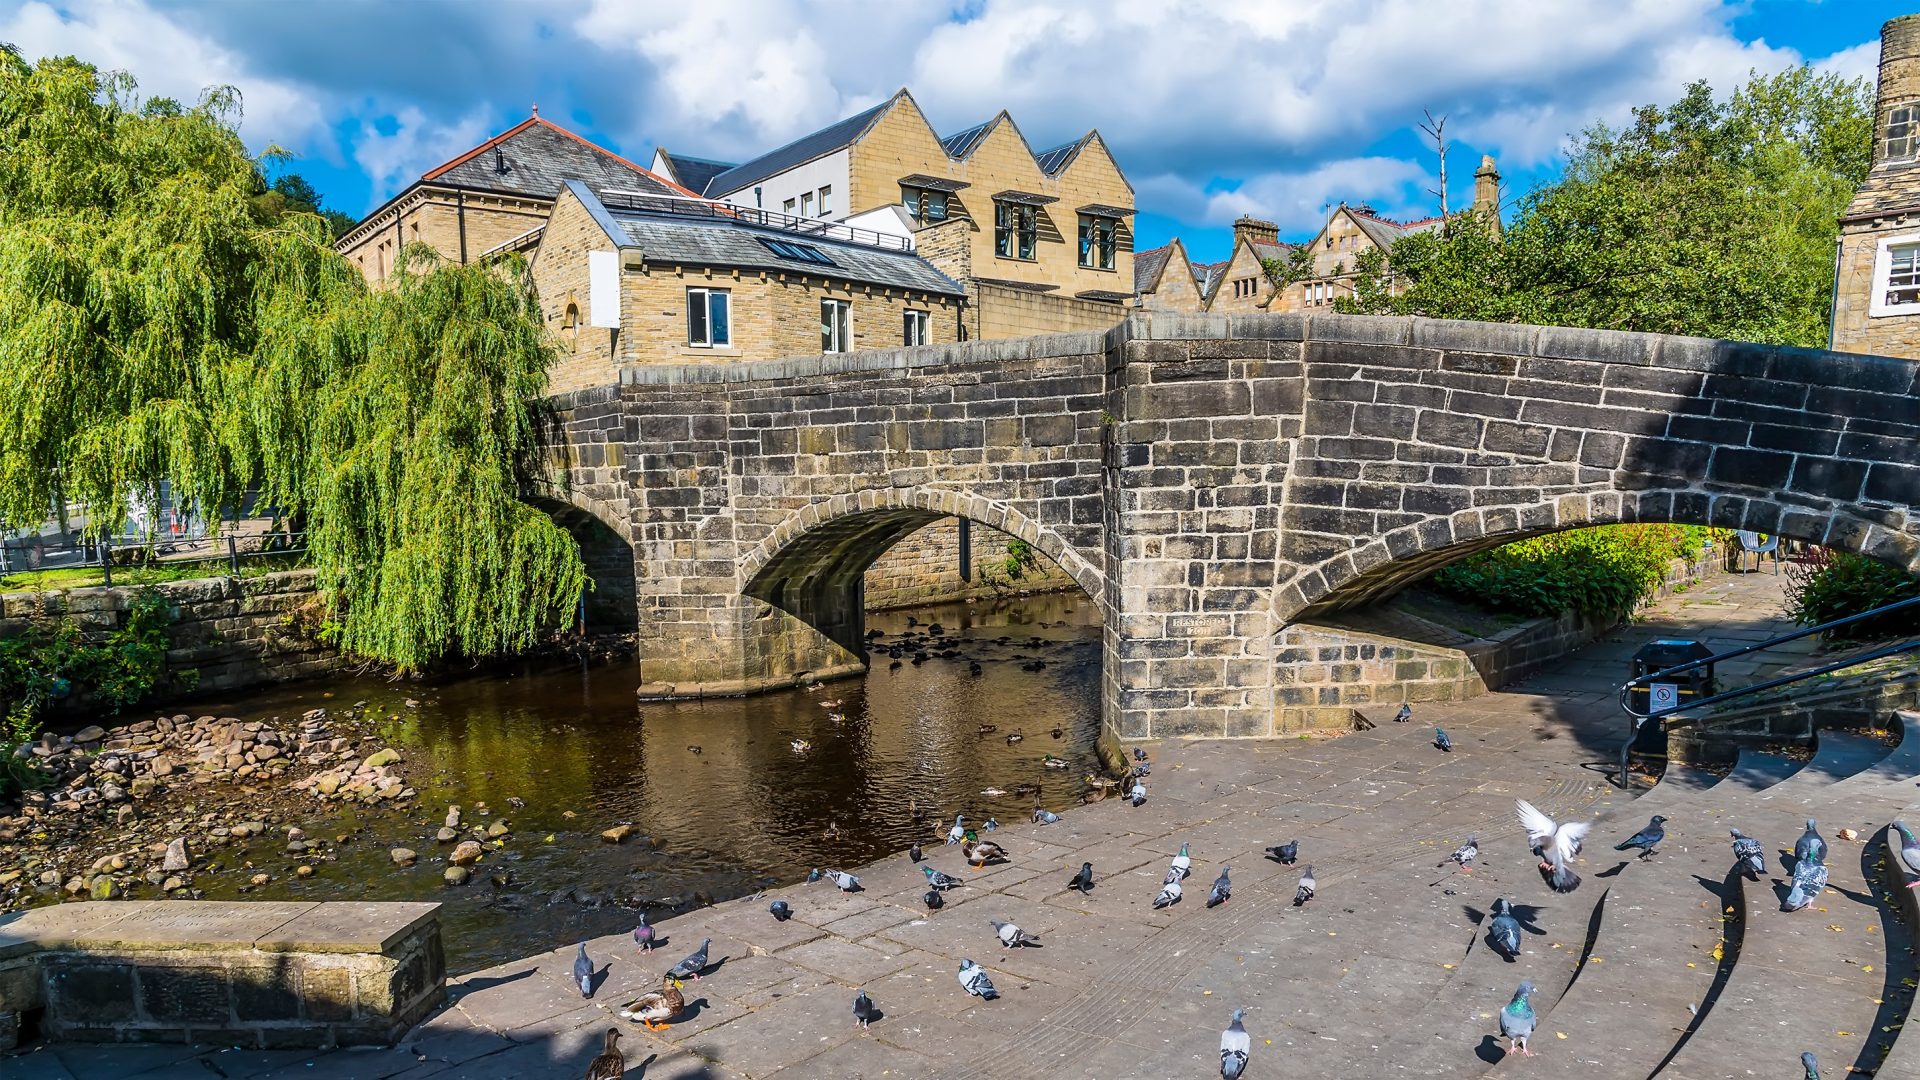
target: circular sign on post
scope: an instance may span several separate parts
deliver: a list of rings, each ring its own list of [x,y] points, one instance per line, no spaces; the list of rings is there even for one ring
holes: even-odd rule
[[[1678,705],[1679,685],[1671,683],[1654,683],[1649,686],[1650,700],[1650,712],[1657,714],[1675,709]]]

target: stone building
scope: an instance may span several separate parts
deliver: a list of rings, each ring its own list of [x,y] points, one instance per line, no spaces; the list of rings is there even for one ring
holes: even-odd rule
[[[1097,132],[1036,153],[1006,111],[942,139],[904,88],[882,103],[755,158],[732,166],[657,150],[653,168],[712,199],[737,206],[893,233],[912,240],[923,256],[965,288],[969,299],[965,334],[972,339],[993,339],[1051,332],[1107,328],[1122,318],[1133,291],[1133,190]]]
[[[1163,247],[1135,253],[1134,272],[1134,306],[1141,310],[1198,313],[1205,308],[1204,281],[1191,261],[1181,240],[1176,238]]]
[[[1841,219],[1831,336],[1832,349],[1920,359],[1920,14],[1889,20],[1882,28],[1871,170]]]
[[[1278,241],[1278,226],[1272,222],[1244,216],[1235,221],[1233,249],[1223,268],[1213,274],[1206,300],[1208,312],[1229,313],[1263,313],[1275,295],[1276,287],[1266,268],[1268,261],[1285,261],[1295,246]]]
[[[689,196],[693,193],[535,114],[521,123],[427,173],[369,215],[336,242],[335,247],[376,283],[391,275],[400,247],[423,242],[448,260],[465,263],[509,246],[529,247],[544,223],[563,180],[579,180],[597,191],[632,191]]]

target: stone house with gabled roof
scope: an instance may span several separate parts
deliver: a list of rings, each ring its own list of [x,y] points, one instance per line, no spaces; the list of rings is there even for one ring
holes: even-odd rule
[[[465,263],[506,247],[531,248],[564,181],[578,180],[598,191],[634,191],[691,197],[694,193],[536,114],[429,172],[360,221],[334,245],[373,282],[382,282],[392,273],[400,248],[422,242],[450,261]]]
[[[1201,279],[1181,240],[1176,237],[1163,247],[1135,253],[1134,271],[1135,287],[1134,305],[1138,310],[1198,313],[1204,310],[1205,302]]]
[[[1841,218],[1830,344],[1836,350],[1920,359],[1920,14],[1890,20],[1882,26],[1871,169]]]

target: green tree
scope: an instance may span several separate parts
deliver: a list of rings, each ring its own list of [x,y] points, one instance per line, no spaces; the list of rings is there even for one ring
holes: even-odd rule
[[[176,500],[215,520],[252,492],[306,523],[337,641],[351,652],[408,669],[453,653],[480,655],[524,647],[568,610],[586,583],[576,547],[561,528],[516,498],[538,471],[538,404],[551,351],[522,263],[440,267],[425,252],[407,252],[406,272],[392,288],[374,291],[337,252],[320,217],[261,199],[272,192],[233,128],[239,99],[229,88],[210,91],[191,108],[166,99],[138,100],[131,77],[104,74],[71,57],[31,63],[0,50],[0,527],[31,527],[73,504],[95,535],[120,529],[134,500],[153,497],[166,479]]]
[[[1825,344],[1837,220],[1869,165],[1872,95],[1865,83],[1800,67],[1774,76],[1755,76],[1723,102],[1698,82],[1670,107],[1642,106],[1620,131],[1596,124],[1576,139],[1563,178],[1525,197],[1503,237],[1456,226],[1399,240],[1389,258],[1357,259],[1363,279],[1342,310],[1689,334],[1799,345]]]

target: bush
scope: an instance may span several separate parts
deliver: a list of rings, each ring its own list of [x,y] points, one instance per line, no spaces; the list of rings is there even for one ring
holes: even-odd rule
[[[150,588],[134,593],[121,624],[97,644],[87,642],[79,626],[68,618],[49,626],[40,626],[0,642],[0,704],[10,739],[28,741],[38,732],[44,705],[80,690],[89,690],[100,703],[112,710],[142,700],[167,681],[165,628],[173,621],[172,609],[158,592]]]
[[[1430,582],[1438,590],[1489,610],[1552,617],[1572,612],[1596,618],[1623,618],[1659,590],[1672,558],[1697,558],[1702,547],[1715,537],[1712,530],[1691,526],[1644,524],[1577,529],[1523,540],[1469,557],[1437,572]]]
[[[1811,626],[1857,614],[1901,600],[1920,596],[1920,579],[1897,568],[1863,556],[1814,547],[1805,561],[1789,565],[1786,611],[1798,624]],[[1830,636],[1843,640],[1870,640],[1920,632],[1920,610],[1910,609],[1851,625]]]

